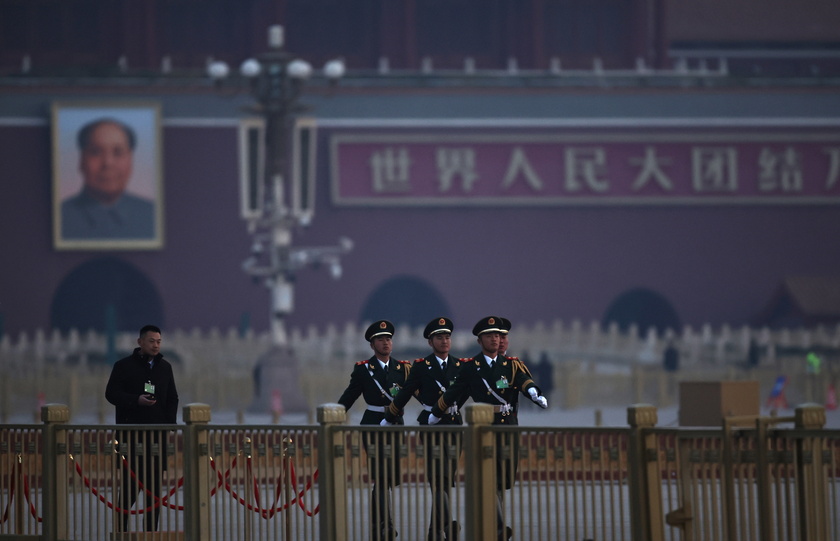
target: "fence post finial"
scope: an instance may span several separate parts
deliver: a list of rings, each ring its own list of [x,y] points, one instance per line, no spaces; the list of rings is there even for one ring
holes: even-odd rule
[[[211,418],[211,409],[208,404],[193,403],[185,406],[182,412],[182,416],[186,426],[184,433],[184,456],[193,458],[184,464],[185,494],[185,526],[187,538],[202,541],[209,540],[211,532],[210,501],[211,490],[206,472],[210,471],[211,461],[209,447],[209,434],[206,428]]]
[[[347,523],[347,497],[346,482],[347,478],[345,454],[347,432],[340,430],[340,426],[345,424],[347,419],[346,407],[337,403],[328,403],[317,407],[316,416],[319,424],[318,445],[319,492],[321,500],[320,507],[320,540],[325,541],[336,541],[345,537],[338,533]]]
[[[53,518],[43,522],[43,539],[48,540],[67,539],[68,464],[67,457],[67,433],[62,426],[70,420],[70,410],[68,406],[63,404],[47,404],[41,407],[41,418],[44,423],[44,444],[42,481],[43,485],[44,503],[43,516]]]
[[[659,466],[656,454],[656,435],[649,430],[654,427],[658,421],[657,407],[646,404],[635,404],[628,407],[627,414],[628,423],[631,427],[629,455],[630,463],[636,466],[629,468],[629,489],[631,508],[633,539],[664,540],[664,526]]]

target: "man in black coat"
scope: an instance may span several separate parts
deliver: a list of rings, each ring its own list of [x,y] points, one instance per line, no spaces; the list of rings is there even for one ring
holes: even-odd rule
[[[433,351],[430,355],[414,361],[408,378],[386,413],[386,423],[396,423],[402,416],[404,407],[414,395],[423,407],[418,417],[419,424],[426,425],[433,406],[456,378],[461,365],[461,359],[449,355],[454,324],[449,318],[439,317],[427,323],[423,333]],[[428,537],[429,541],[456,540],[459,528],[457,522],[451,519],[450,494],[456,476],[460,449],[460,436],[453,432],[425,434],[423,439],[426,455],[426,473],[433,495],[433,503]],[[444,425],[462,425],[462,419],[457,402],[447,410],[438,423]]]
[[[361,395],[364,399],[366,406],[360,425],[380,425],[385,420],[385,412],[408,378],[411,368],[410,363],[391,358],[394,325],[386,320],[380,320],[371,324],[365,332],[365,337],[374,353],[368,360],[357,362],[351,374],[350,383],[337,402],[349,409]],[[390,488],[400,483],[399,435],[395,432],[371,432],[363,434],[369,462],[369,472],[374,484],[371,495],[371,525],[373,529],[373,541],[391,541],[398,536],[393,524],[390,502]],[[396,423],[404,424],[401,416]]]
[[[116,362],[113,367],[105,392],[106,399],[115,406],[117,424],[175,424],[179,400],[171,364],[160,354],[161,332],[157,326],[146,325],[139,331],[138,346],[131,355]],[[167,470],[165,431],[131,430],[120,430],[117,435],[123,460],[123,480],[121,484],[120,505],[123,515],[122,525],[123,531],[128,531],[129,511],[136,501],[138,492],[142,490],[145,495],[145,526],[147,531],[156,531],[160,512],[159,498],[163,471]]]

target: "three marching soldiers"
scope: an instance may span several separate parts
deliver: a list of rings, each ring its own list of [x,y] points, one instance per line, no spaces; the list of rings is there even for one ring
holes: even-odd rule
[[[470,397],[477,403],[491,404],[494,409],[494,425],[518,425],[518,400],[520,392],[542,408],[547,408],[547,400],[533,380],[530,371],[518,358],[505,356],[500,349],[502,343],[507,347],[507,336],[511,326],[507,319],[489,315],[475,324],[473,331],[481,351],[470,359],[455,358],[449,354],[454,326],[450,319],[443,317],[435,318],[426,325],[423,334],[432,349],[432,353],[411,363],[391,359],[391,342],[395,327],[387,320],[376,321],[368,327],[365,336],[375,354],[370,359],[357,363],[351,374],[350,383],[338,401],[348,409],[362,395],[366,406],[361,425],[382,425],[403,424],[403,409],[413,395],[423,407],[417,420],[422,425],[462,425],[460,409]],[[426,458],[426,474],[434,497],[428,536],[429,541],[454,541],[461,527],[451,518],[450,495],[457,471],[461,445],[459,431],[443,430],[423,433]],[[373,541],[392,541],[397,537],[390,506],[390,488],[399,484],[398,432],[370,432],[365,440],[373,486],[371,498],[371,521],[374,528]],[[513,485],[518,461],[518,440],[513,433],[498,433],[497,438],[497,485],[498,495],[497,518],[498,540],[511,538],[511,528],[505,525],[501,504],[504,491]]]

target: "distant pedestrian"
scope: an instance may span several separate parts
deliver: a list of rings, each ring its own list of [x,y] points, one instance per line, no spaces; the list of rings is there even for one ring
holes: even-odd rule
[[[758,366],[760,362],[760,350],[758,345],[755,339],[751,337],[749,344],[747,354],[747,363],[749,368],[753,368]]]
[[[537,376],[537,381],[541,382],[541,387],[546,398],[550,398],[553,390],[554,382],[553,376],[554,366],[547,353],[548,352],[543,351],[538,362],[535,367],[535,372]]]
[[[663,361],[663,367],[665,371],[672,372],[676,372],[679,368],[679,352],[675,344],[673,339],[670,339],[664,352]]]
[[[809,351],[806,356],[806,373],[813,375],[819,375],[821,370],[821,360],[817,353],[813,351]]]

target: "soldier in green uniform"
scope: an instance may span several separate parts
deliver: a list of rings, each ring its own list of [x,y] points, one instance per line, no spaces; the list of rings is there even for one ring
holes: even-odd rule
[[[518,358],[509,358],[499,354],[500,338],[502,333],[511,327],[508,321],[496,316],[488,316],[478,321],[472,330],[482,351],[471,359],[465,359],[455,381],[433,407],[428,419],[429,424],[436,424],[444,416],[447,409],[467,395],[478,403],[492,404],[494,411],[494,425],[518,425],[518,400],[519,392],[529,397],[536,404],[545,409],[548,405],[539,388],[535,383],[528,368]],[[505,524],[501,504],[504,490],[511,488],[515,477],[518,460],[517,443],[509,433],[498,433],[496,446],[498,499],[497,514],[498,540],[510,539],[512,532]]]
[[[379,425],[385,420],[385,412],[408,378],[411,367],[410,363],[391,358],[392,342],[395,327],[388,320],[380,320],[371,324],[364,334],[374,354],[367,360],[356,363],[350,377],[350,382],[338,401],[348,410],[361,395],[367,405],[360,425]],[[400,483],[399,435],[395,433],[364,433],[365,445],[369,461],[369,473],[374,484],[371,495],[371,526],[373,530],[372,541],[393,541],[397,536],[393,521],[390,502],[390,488]],[[403,425],[401,416],[395,422]]]
[[[451,334],[454,328],[453,322],[448,318],[439,316],[427,324],[422,334],[432,348],[432,353],[425,357],[414,361],[409,378],[386,412],[386,422],[395,423],[402,417],[404,408],[413,395],[424,407],[417,418],[420,425],[427,425],[433,406],[456,378],[461,365],[461,359],[449,355],[451,344]],[[455,480],[460,452],[460,435],[453,432],[425,433],[426,474],[433,496],[433,502],[428,537],[429,541],[453,541],[457,538],[459,529],[457,521],[452,520],[450,505],[450,493]],[[462,420],[457,401],[444,412],[439,425],[462,425]]]

